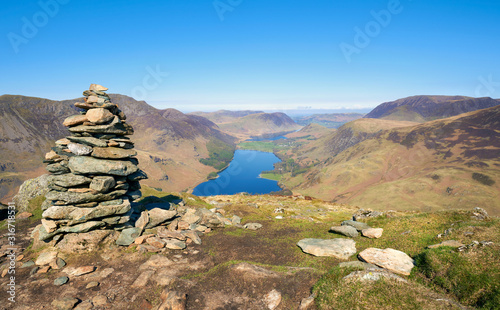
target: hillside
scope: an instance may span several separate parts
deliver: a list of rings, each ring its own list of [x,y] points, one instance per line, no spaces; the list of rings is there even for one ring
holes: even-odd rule
[[[24,180],[46,173],[42,162],[44,154],[53,146],[53,142],[68,134],[67,128],[62,125],[62,121],[69,115],[76,114],[77,110],[70,101],[59,102],[40,98],[10,95],[2,95],[0,99],[0,135],[1,139],[0,148],[0,197],[12,197]]]
[[[242,117],[253,114],[265,113],[262,111],[243,110],[239,111],[219,110],[214,112],[200,112],[200,111],[188,113],[190,115],[194,115],[204,117],[217,124],[232,122]]]
[[[85,233],[69,233],[57,242],[43,243],[29,237],[33,227],[41,222],[39,205],[33,211],[35,215],[28,219],[16,219],[17,262],[12,261],[4,254],[8,238],[0,238],[0,273],[4,275],[14,263],[16,270],[16,294],[16,302],[2,302],[2,309],[50,309],[301,309],[496,309],[500,300],[500,245],[499,218],[489,216],[479,209],[451,210],[435,212],[374,212],[336,203],[301,196],[241,195],[207,197],[203,199],[184,193],[161,193],[144,186],[139,206],[147,209],[148,204],[168,204],[180,217],[146,230],[129,246],[120,246],[115,243],[120,232],[109,230],[96,230]],[[334,250],[312,253],[300,248],[299,243],[313,239],[351,245]],[[369,259],[364,252],[389,249],[400,254],[396,258],[386,255],[385,261]],[[7,300],[10,277],[0,277],[0,299]],[[199,231],[181,230],[180,225],[188,220]],[[400,271],[402,256],[410,261],[407,272]],[[350,237],[334,231],[340,228],[351,228]],[[6,220],[0,222],[0,235],[7,233]],[[372,227],[381,233],[374,238],[365,227]],[[165,247],[165,242],[182,244],[183,248]],[[224,221],[207,221],[215,217]],[[359,220],[348,222],[354,216]]]
[[[321,162],[335,156],[342,151],[367,139],[374,136],[381,131],[389,129],[415,125],[416,123],[412,122],[377,120],[379,119],[367,119],[361,118],[345,124],[336,130],[332,129],[327,131],[320,130],[321,126],[314,124],[309,125],[297,132],[286,136],[290,138],[295,138],[296,145],[301,145],[290,150],[281,151],[282,156],[293,158],[299,166],[307,167],[313,163]],[[300,133],[305,132],[313,131],[315,134],[305,135]]]
[[[204,118],[192,115],[186,115],[174,109],[159,110],[142,101],[137,101],[127,96],[111,94],[111,99],[126,113],[129,123],[136,129],[132,139],[135,143],[141,168],[148,173],[149,179],[145,183],[155,187],[160,187],[167,190],[181,191],[194,186],[206,179],[207,175],[217,169],[209,165],[220,167],[227,164],[234,150],[234,138],[222,133],[215,124]],[[72,104],[82,99],[58,101],[30,97],[5,95],[0,97],[0,133],[2,137],[0,148],[0,159],[1,199],[6,200],[14,194],[17,188],[24,180],[45,173],[43,155],[53,146],[53,142],[69,134],[62,122],[66,117],[78,113]],[[228,158],[219,158],[220,153],[228,153]],[[208,166],[199,161],[206,158]]]
[[[309,124],[316,124],[321,125],[328,128],[338,128],[344,124],[355,120],[363,117],[365,114],[355,113],[327,113],[323,114],[316,114],[304,116],[297,116],[292,118],[296,123],[300,125],[305,126]]]
[[[391,120],[421,122],[445,118],[481,109],[492,107],[499,104],[499,101],[488,97],[482,98],[476,98],[461,96],[412,96],[394,101],[382,103],[365,116],[365,118],[375,118]]]
[[[348,138],[342,147],[342,139],[335,139],[344,130],[340,129],[329,139],[337,140],[334,144],[328,143],[328,138],[324,137],[288,154],[300,167],[309,167],[298,174],[288,173],[280,181],[295,192],[324,199],[366,207],[389,210],[413,209],[425,211],[461,207],[481,206],[493,214],[500,214],[500,158],[500,106],[494,107],[413,126],[389,129],[377,133],[353,144]]]

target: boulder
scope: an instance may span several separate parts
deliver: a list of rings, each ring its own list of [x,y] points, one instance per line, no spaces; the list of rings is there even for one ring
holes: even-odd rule
[[[67,127],[72,126],[78,125],[88,121],[88,119],[86,115],[74,115],[68,117],[63,121],[63,125]]]
[[[139,170],[138,167],[129,161],[118,161],[99,159],[86,156],[75,156],[70,158],[68,166],[71,171],[76,174],[105,174],[121,176],[126,176],[131,174]]]
[[[364,229],[372,228],[370,226],[365,223],[351,220],[347,220],[345,221],[344,221],[340,224],[343,226],[347,225],[356,228],[357,231],[361,231]]]
[[[345,226],[335,226],[330,228],[330,231],[336,233],[349,237],[354,238],[359,236],[358,231],[354,227],[347,225],[343,225]]]
[[[113,215],[119,215],[127,213],[131,210],[131,206],[129,200],[124,200],[123,204],[115,205],[99,205],[93,208],[80,208],[69,206],[53,206],[44,211],[42,215],[45,219],[49,218],[55,220],[67,220],[71,222],[67,224],[72,225],[83,222],[99,218],[112,216]]]
[[[117,147],[95,147],[93,150],[92,155],[93,157],[107,159],[122,159],[129,158],[133,157],[137,155],[137,152],[131,149],[125,149]]]
[[[86,125],[79,125],[74,127],[70,127],[69,130],[74,133],[92,133],[96,134],[101,133],[111,134],[124,135],[132,135],[134,132],[131,126],[125,123],[122,123],[118,117],[119,116],[115,116],[112,122],[108,124],[104,125],[96,125],[92,126]]]
[[[409,275],[411,271],[414,266],[414,260],[405,253],[394,249],[389,248],[383,249],[372,248],[368,248],[359,253],[359,258],[364,261],[378,266],[382,268],[386,269],[392,272],[404,275]]]
[[[318,239],[309,238],[300,240],[297,244],[305,253],[311,254],[315,256],[328,256],[335,257],[341,259],[347,259],[351,256],[356,253],[355,242],[351,239],[338,238],[334,239]]]
[[[98,124],[103,124],[113,120],[114,116],[108,109],[100,108],[93,108],[88,110],[86,114],[88,121]]]
[[[121,231],[120,235],[116,241],[116,245],[128,246],[133,243],[134,243],[135,239],[140,236],[141,230],[142,229],[135,227],[131,227],[133,228],[127,228]]]
[[[83,203],[104,201],[109,200],[113,200],[126,194],[127,190],[117,190],[112,192],[106,193],[97,193],[95,194],[91,192],[81,193],[70,191],[62,192],[51,190],[45,196],[47,200],[56,201],[62,201],[66,204],[76,204]]]
[[[106,91],[109,89],[101,85],[97,84],[91,84],[89,88],[90,91]]]
[[[91,154],[93,149],[90,146],[82,144],[76,143],[69,143],[67,146],[67,147],[73,154],[81,156],[82,155],[87,155]]]
[[[97,138],[91,137],[80,137],[68,136],[67,139],[71,141],[76,143],[80,143],[88,145],[94,147],[106,147],[107,145],[106,141]]]
[[[53,283],[55,284],[53,285],[60,286],[67,283],[69,280],[70,279],[66,276],[61,276],[63,277],[56,278]]]
[[[36,265],[41,266],[47,265],[51,263],[54,259],[55,260],[58,254],[58,252],[56,251],[47,251],[49,252],[44,252],[40,254],[35,262]]]
[[[166,210],[158,208],[154,208],[154,209],[148,211],[149,221],[145,228],[147,229],[155,227],[173,218],[177,215],[177,211],[173,210]]]
[[[196,231],[190,230],[183,232],[183,235],[186,237],[190,239],[196,244],[200,245],[202,243],[201,239]]]
[[[115,179],[111,176],[97,176],[92,179],[89,188],[99,192],[103,193],[107,192],[116,185]]]
[[[364,237],[371,238],[375,238],[377,239],[381,237],[383,233],[383,228],[370,228],[366,229],[363,229],[361,232]]]
[[[80,267],[75,267],[77,268],[72,267],[68,267],[63,270],[67,275],[71,276],[76,277],[94,272],[96,269],[96,267],[94,266],[82,266]]]
[[[105,225],[105,223],[100,221],[91,221],[71,226],[62,226],[55,231],[50,233],[46,232],[43,226],[40,224],[39,231],[39,240],[43,241],[49,239],[58,234],[67,233],[84,233],[97,228]]]
[[[48,186],[49,182],[49,176],[47,173],[36,178],[27,180],[21,185],[19,189],[18,194],[13,197],[13,201],[15,204],[18,212],[31,211],[33,210],[29,210],[29,201],[39,196],[44,196],[49,190]]]
[[[48,181],[59,186],[68,188],[69,187],[79,186],[82,185],[91,183],[92,179],[84,176],[82,175],[77,175],[70,173],[66,174],[60,175],[51,175],[49,176]]]
[[[138,220],[135,223],[135,227],[137,227],[141,229],[141,230],[145,229],[145,228],[149,222],[149,216],[148,211],[143,211],[140,216]]]
[[[70,171],[70,170],[67,166],[67,162],[58,162],[56,163],[47,165],[46,170],[51,173],[54,174],[58,175],[59,174],[69,173]]]
[[[176,250],[181,250],[186,248],[186,246],[185,242],[179,240],[173,239],[171,240],[167,240],[165,246],[166,248]]]
[[[57,229],[57,225],[55,221],[49,220],[43,218],[41,221],[42,224],[46,232],[50,233],[55,231]]]
[[[167,243],[160,238],[156,237],[150,237],[145,240],[147,244],[148,244],[157,248],[161,248],[165,247],[165,243]]]
[[[50,262],[50,264],[49,264],[52,269],[57,270],[62,269],[66,264],[66,262],[61,258],[57,257],[56,259]]]

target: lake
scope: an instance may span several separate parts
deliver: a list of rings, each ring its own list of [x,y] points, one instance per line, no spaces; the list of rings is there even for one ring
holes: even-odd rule
[[[193,189],[193,194],[199,196],[228,195],[244,192],[251,194],[266,194],[272,192],[281,190],[277,181],[261,178],[259,176],[262,171],[270,170],[274,169],[273,165],[281,160],[272,153],[250,150],[236,150],[233,159],[227,168],[219,173],[219,177],[200,184]]]

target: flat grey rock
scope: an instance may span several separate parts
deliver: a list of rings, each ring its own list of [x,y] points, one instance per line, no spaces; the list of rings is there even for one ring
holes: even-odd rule
[[[330,228],[330,232],[331,232],[343,235],[349,237],[354,238],[359,236],[359,234],[357,230],[353,227],[348,225],[343,225],[345,226],[335,226]]]
[[[365,223],[351,220],[347,220],[345,221],[344,221],[340,224],[343,226],[347,225],[356,228],[357,231],[361,231],[364,229],[372,228],[370,226]]]
[[[304,252],[316,256],[326,256],[335,257],[341,259],[347,259],[356,253],[355,241],[351,239],[340,238],[332,239],[318,239],[309,238],[300,240],[297,244]]]

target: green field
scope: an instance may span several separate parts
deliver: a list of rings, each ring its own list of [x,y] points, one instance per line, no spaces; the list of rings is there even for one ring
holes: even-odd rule
[[[282,177],[282,175],[281,174],[271,173],[263,173],[259,176],[262,178],[278,181],[280,181]]]

